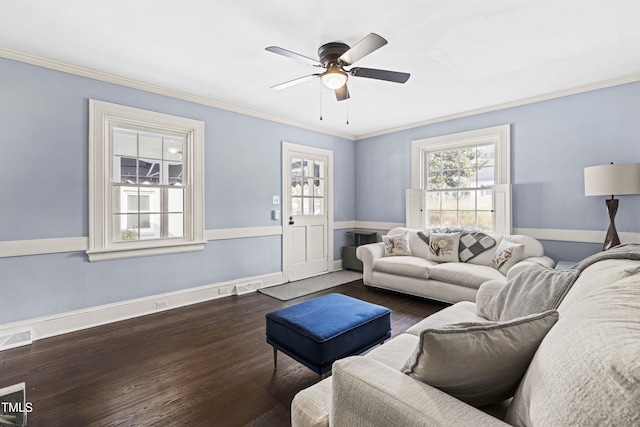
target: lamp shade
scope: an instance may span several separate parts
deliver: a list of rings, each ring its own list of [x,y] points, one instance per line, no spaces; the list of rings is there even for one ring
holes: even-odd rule
[[[640,194],[640,163],[630,163],[626,164],[612,164],[588,167],[584,168],[585,196],[604,196]]]

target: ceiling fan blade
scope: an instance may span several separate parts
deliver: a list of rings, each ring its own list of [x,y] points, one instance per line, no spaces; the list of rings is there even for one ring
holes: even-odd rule
[[[410,75],[409,73],[398,72],[386,70],[373,69],[367,68],[356,67],[349,70],[349,74],[356,77],[362,77],[387,81],[399,83],[405,83],[409,79]]]
[[[312,79],[320,76],[320,74],[314,74],[302,77],[282,83],[271,87],[271,89],[280,90],[285,89],[298,84],[308,81]]]
[[[335,89],[335,94],[338,101],[342,101],[350,98],[349,92],[347,86],[346,82],[344,85],[337,89]]]
[[[322,64],[316,60],[276,46],[271,46],[264,49],[267,51],[297,60],[302,61],[308,64],[315,66],[322,67]]]
[[[344,65],[352,65],[357,61],[388,43],[384,38],[374,33],[370,33],[338,58],[338,62]]]

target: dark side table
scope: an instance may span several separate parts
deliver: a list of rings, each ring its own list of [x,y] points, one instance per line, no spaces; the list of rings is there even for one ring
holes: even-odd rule
[[[377,231],[359,229],[355,229],[346,232],[346,234],[353,236],[353,245],[344,246],[342,252],[342,267],[345,269],[354,270],[362,272],[363,270],[363,266],[361,261],[356,258],[356,251],[357,247],[366,244],[377,242]]]

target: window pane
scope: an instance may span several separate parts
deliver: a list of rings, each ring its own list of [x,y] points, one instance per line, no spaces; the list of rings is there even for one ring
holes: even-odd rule
[[[440,194],[442,194],[442,209],[445,210],[458,210],[457,192],[453,191],[447,191]]]
[[[183,138],[175,136],[164,136],[163,141],[163,159],[168,160],[181,162],[183,153]]]
[[[168,231],[168,238],[184,237],[184,215],[180,213],[180,214],[176,213],[172,213],[167,215]]]
[[[312,215],[312,199],[308,198],[303,198],[303,215]]]
[[[113,156],[132,157],[138,157],[137,148],[137,132],[131,130],[119,128],[113,128]]]
[[[137,183],[137,161],[135,158],[121,157],[113,157],[114,170],[112,182]]]
[[[292,175],[297,176],[302,176],[302,166],[303,160],[298,158],[292,158],[291,161],[291,169]]]
[[[157,239],[161,237],[161,221],[161,214],[140,214],[140,240],[144,240]]]
[[[135,195],[127,195],[127,208],[126,212],[138,212],[139,208],[138,207],[138,196],[137,194]]]
[[[427,213],[427,223],[429,228],[432,228],[441,227],[441,211],[439,210],[434,210],[436,211],[429,210]]]
[[[324,162],[322,161],[316,160],[314,161],[313,162],[313,169],[312,174],[308,175],[318,178],[324,178]]]
[[[314,210],[313,214],[316,215],[323,215],[324,213],[324,199],[315,198],[313,201],[314,206]]]
[[[482,168],[478,170],[478,187],[482,187],[493,186],[495,181],[495,170],[493,166],[489,167]]]
[[[174,162],[168,164],[168,184],[170,185],[183,184],[182,173],[182,163],[172,163]]]
[[[138,223],[138,214],[117,214],[113,216],[113,242],[139,240]]]
[[[120,186],[112,186],[112,213],[124,213],[128,212],[129,198],[131,196],[135,197],[137,202],[137,188],[124,187]]]
[[[478,218],[477,229],[483,231],[491,231],[493,228],[493,213],[491,212],[478,212],[477,216]]]
[[[167,208],[168,212],[172,212],[181,213],[184,211],[184,190],[181,188],[169,188],[167,191]]]
[[[298,196],[302,195],[302,179],[300,178],[292,178],[292,196]]]
[[[445,180],[444,176],[442,172],[430,172],[428,175],[428,180],[427,189],[430,190],[443,189],[445,186]]]
[[[493,204],[492,189],[487,189],[483,190],[478,190],[478,210],[491,211],[493,208]]]
[[[475,201],[476,191],[458,191],[458,210],[476,210],[476,199]]]
[[[476,168],[466,168],[464,169],[460,169],[458,172],[459,177],[458,182],[458,187],[463,188],[476,187]]]
[[[302,198],[300,197],[292,197],[291,202],[292,203],[291,210],[292,215],[301,215],[302,213]]]
[[[324,187],[325,181],[321,179],[316,179],[315,181],[314,179],[313,194],[314,196],[318,196],[320,197],[324,196]]]
[[[476,211],[459,211],[459,226],[465,229],[472,230],[476,228]]]
[[[481,168],[487,166],[495,166],[494,154],[494,150],[495,146],[492,145],[477,147],[477,152],[478,160],[477,158],[478,167]]]
[[[140,187],[139,200],[140,212],[162,212],[161,197],[161,188],[148,188]]]
[[[312,191],[311,184],[312,186],[312,181],[308,179],[303,179],[303,195],[307,196],[311,196],[312,195]]]
[[[455,211],[444,211],[443,209],[441,219],[441,227],[453,228],[458,226],[458,213]]]
[[[162,135],[158,134],[143,132],[139,132],[139,148],[138,157],[151,159],[162,160]]]
[[[152,160],[139,160],[138,165],[138,183],[147,184],[160,184],[160,163]]]
[[[439,192],[427,192],[426,195],[426,199],[427,209],[429,210],[433,210],[440,209],[440,201],[441,193]]]

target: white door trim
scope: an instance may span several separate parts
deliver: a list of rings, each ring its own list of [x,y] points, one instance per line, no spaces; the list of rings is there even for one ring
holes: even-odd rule
[[[306,153],[313,155],[318,155],[327,157],[327,174],[326,183],[327,195],[326,199],[327,219],[327,271],[331,271],[333,267],[332,261],[334,248],[334,243],[333,232],[334,228],[333,221],[334,216],[333,199],[333,151],[314,147],[291,143],[282,141],[282,165],[281,169],[282,177],[282,227],[283,231],[282,236],[282,262],[283,278],[285,282],[289,282],[289,250],[288,246],[289,230],[288,224],[291,207],[288,202],[287,194],[289,182],[287,182],[288,170],[287,160],[290,151]]]

